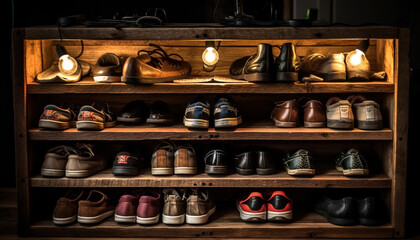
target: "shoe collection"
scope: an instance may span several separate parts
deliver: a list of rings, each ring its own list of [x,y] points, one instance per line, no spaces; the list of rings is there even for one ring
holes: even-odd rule
[[[302,57],[297,55],[295,46],[291,43],[285,43],[281,46],[275,46],[265,43],[261,43],[257,45],[255,55],[241,57],[231,64],[229,72],[232,78],[255,82],[292,82],[300,80],[307,81],[357,81],[384,80],[386,76],[385,72],[375,73],[371,71],[370,64],[364,53],[360,50],[356,50],[346,53],[334,53],[328,56],[319,53],[315,53]],[[100,56],[92,68],[93,80],[98,83],[104,83],[123,82],[129,84],[149,84],[173,81],[189,77],[191,72],[191,65],[178,54],[174,53],[169,54],[159,46],[154,44],[149,44],[150,50],[142,49],[138,51],[136,57],[122,57],[112,53],[106,53]],[[79,71],[70,75],[60,72],[57,61],[49,68],[36,76],[36,81],[40,83],[62,82],[66,83],[79,81],[82,77],[88,75],[91,67],[82,61],[80,61]],[[280,48],[280,53],[278,57],[273,56],[273,48]]]
[[[297,126],[301,121],[300,116],[303,116],[303,126],[308,128],[321,127],[326,127],[334,129],[353,129],[356,125],[359,129],[368,130],[378,130],[383,128],[382,116],[379,104],[372,100],[367,100],[364,96],[358,95],[352,95],[344,100],[334,96],[334,97],[329,98],[324,107],[320,101],[311,99],[302,98],[298,100],[294,99],[280,102],[276,102],[271,114],[271,118],[277,127],[287,127],[292,128]]]

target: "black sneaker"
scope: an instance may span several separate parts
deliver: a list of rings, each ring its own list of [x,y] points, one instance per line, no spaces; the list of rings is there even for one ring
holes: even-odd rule
[[[188,105],[185,111],[184,118],[183,122],[186,127],[195,128],[208,128],[209,126],[210,109],[210,105],[206,98],[202,96],[199,96],[190,103]]]
[[[148,123],[155,124],[160,124],[164,125],[173,123],[173,115],[167,103],[159,100],[152,103],[150,114],[148,117],[146,122]]]
[[[117,121],[115,115],[111,112],[108,104],[102,105],[104,106],[99,106],[95,103],[91,105],[86,105],[82,107],[79,112],[78,117],[76,124],[77,129],[88,130],[100,130],[111,127],[115,126]]]
[[[42,128],[62,130],[74,127],[77,119],[76,110],[73,104],[66,107],[62,106],[59,107],[50,103],[49,105],[45,106],[42,114],[39,120],[39,127]]]
[[[119,175],[134,176],[138,175],[143,163],[143,158],[142,158],[138,149],[135,145],[130,144],[125,146],[124,147],[119,153],[116,154],[113,164],[112,171],[113,175]]]
[[[141,100],[135,100],[126,104],[119,114],[117,118],[118,122],[129,123],[140,123],[146,121],[146,119],[149,113],[149,111],[145,102]]]
[[[234,102],[230,97],[224,96],[219,96],[215,105],[214,112],[214,118],[215,128],[220,128],[235,127],[242,123],[242,118]]]
[[[312,157],[308,151],[304,149],[301,149],[292,154],[291,153],[287,153],[287,154],[283,160],[283,163],[286,170],[289,175],[313,175],[315,174],[315,170],[312,161]]]
[[[346,153],[342,152],[335,162],[336,168],[338,171],[343,172],[343,175],[348,176],[364,176],[369,174],[369,171],[367,162],[364,156],[360,155],[358,150],[354,149],[349,149]]]

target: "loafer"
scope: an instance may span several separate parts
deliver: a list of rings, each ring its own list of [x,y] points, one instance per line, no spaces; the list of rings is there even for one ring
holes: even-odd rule
[[[272,174],[275,172],[276,168],[276,164],[270,153],[266,151],[255,151],[254,154],[255,157],[256,173],[261,175],[265,175]]]
[[[141,100],[135,100],[126,104],[120,112],[117,117],[117,121],[124,123],[140,123],[145,121],[149,114],[149,110],[145,102]]]
[[[299,114],[298,113],[298,107],[296,99],[291,99],[293,100],[289,100],[281,102],[276,102],[271,114],[271,118],[274,122],[276,127],[297,127]]]
[[[90,176],[106,168],[107,166],[107,158],[103,155],[99,151],[94,153],[94,146],[91,144],[78,143],[76,145],[77,153],[73,153],[69,155],[65,170],[65,177],[74,177],[78,178]]]
[[[343,172],[343,175],[348,176],[365,176],[369,174],[368,164],[364,156],[360,154],[358,150],[354,149],[350,149],[346,152],[342,152],[335,162],[336,169],[341,172]]]
[[[85,194],[84,190],[80,190],[70,189],[65,195],[65,196],[59,198],[54,209],[53,216],[53,223],[57,225],[66,225],[71,224],[77,221],[77,220],[79,201],[83,199]]]
[[[241,124],[242,122],[242,117],[233,99],[227,96],[218,96],[217,99],[216,103],[214,107],[214,122],[215,128],[226,128],[235,127]]]
[[[234,160],[235,162],[235,169],[238,174],[243,175],[247,175],[254,174],[255,172],[256,167],[255,166],[255,159],[254,152],[245,152],[238,155],[236,155]]]
[[[109,217],[114,215],[115,211],[115,207],[107,195],[97,190],[91,190],[86,200],[80,200],[79,203],[77,219],[79,223],[84,224],[95,224],[101,222]]]
[[[98,83],[108,83],[119,82],[121,81],[122,69],[122,63],[124,60],[120,57],[113,53],[105,53],[98,58],[92,70],[92,73],[94,81]]]
[[[312,157],[307,150],[303,149],[301,149],[292,154],[288,153],[287,153],[286,157],[283,159],[283,163],[286,170],[289,175],[313,175],[315,174],[315,170],[313,166],[312,159]]]
[[[171,111],[167,103],[159,100],[152,103],[151,110],[149,115],[146,121],[147,123],[158,124],[164,124],[162,125],[171,124],[173,121],[173,116]]]
[[[60,107],[52,104],[47,104],[44,108],[42,115],[40,117],[38,125],[41,128],[61,130],[67,129],[76,126],[77,117],[76,110],[75,106],[72,104],[65,106]]]
[[[205,155],[204,159],[205,165],[205,172],[209,174],[227,174],[228,170],[227,161],[227,156],[225,152],[223,150],[219,149],[213,149],[215,150],[211,150]]]
[[[210,105],[206,98],[203,96],[199,96],[190,102],[186,108],[183,120],[184,125],[189,128],[208,128],[209,126],[210,110]]]
[[[46,154],[45,155],[43,163],[41,169],[41,175],[45,177],[64,177],[65,175],[65,171],[68,160],[69,155],[72,154],[77,154],[77,150],[74,148],[70,146],[63,145],[59,145],[48,150]]]
[[[316,100],[308,100],[303,106],[303,117],[304,127],[312,128],[325,127],[326,125],[326,117],[325,108],[323,104],[320,101]]]

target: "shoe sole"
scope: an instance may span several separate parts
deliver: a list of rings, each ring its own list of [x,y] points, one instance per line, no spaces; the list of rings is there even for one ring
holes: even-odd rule
[[[315,169],[298,169],[290,170],[292,169],[287,169],[287,173],[290,175],[315,175]]]
[[[336,166],[336,170],[342,172],[344,176],[364,176],[369,175],[369,170],[367,169],[348,169],[344,170],[342,167],[338,166]]]
[[[77,221],[77,215],[75,215],[70,217],[64,218],[59,218],[53,217],[53,223],[57,225],[66,225],[71,224]]]
[[[275,172],[275,168],[256,168],[256,173],[260,175],[266,175],[273,174]]]
[[[65,176],[68,177],[80,178],[81,177],[87,177],[92,175],[106,168],[103,166],[92,169],[86,170],[65,170]]]
[[[39,122],[38,127],[41,128],[53,129],[62,130],[67,129],[75,125],[68,122],[59,121],[44,119],[40,119]]]
[[[117,166],[113,166],[112,169],[112,174],[117,175],[122,175],[135,176],[139,174],[139,169],[136,167],[127,167]]]
[[[214,120],[215,128],[224,128],[235,127],[241,124],[242,122],[242,118],[240,117],[236,117],[238,118],[226,118],[218,119]]]
[[[122,215],[114,214],[114,220],[115,222],[126,223],[136,223],[136,218],[135,214],[134,216],[124,216]]]
[[[153,119],[149,118],[145,121],[148,123],[155,124],[169,124],[173,123],[173,119]]]
[[[193,128],[209,128],[209,122],[208,120],[200,119],[189,119],[184,117],[184,124],[186,127]]]
[[[274,76],[270,73],[254,73],[250,74],[244,74],[237,76],[233,77],[236,79],[243,79],[247,81],[254,82],[264,82],[273,81]]]
[[[130,84],[147,84],[162,83],[169,82],[174,80],[181,79],[188,77],[191,74],[189,73],[181,76],[177,76],[165,78],[143,78],[145,79],[134,77],[126,76],[122,76],[121,78],[121,82],[127,83]]]
[[[327,120],[327,126],[328,128],[341,129],[353,129],[354,127],[354,122],[350,120],[349,121],[337,120]]]
[[[213,207],[213,208],[209,210],[206,214],[202,215],[197,215],[199,216],[194,215],[190,215],[186,214],[186,223],[189,224],[203,224],[207,223],[210,216],[215,212],[216,208],[217,207]]]
[[[267,211],[267,220],[269,221],[282,222],[287,221],[285,222],[292,220],[293,215],[292,211],[277,212],[273,211]]]
[[[174,168],[151,168],[151,174],[154,175],[172,175],[174,172]]]
[[[276,81],[285,82],[297,82],[298,80],[298,73],[296,72],[277,72],[276,75]]]
[[[238,174],[243,175],[250,175],[255,173],[255,169],[243,169],[236,167],[235,169]]]
[[[361,120],[357,121],[357,126],[359,129],[368,130],[374,130],[381,129],[383,128],[383,124],[381,120],[375,121],[359,121]]]
[[[174,174],[196,174],[197,172],[197,167],[175,167],[174,170]]]
[[[114,215],[114,210],[112,210],[101,214],[97,216],[90,217],[78,216],[77,217],[78,222],[84,224],[93,224],[98,223],[113,215]]]
[[[211,174],[227,174],[228,170],[227,166],[218,166],[206,165],[205,170],[206,173]]]
[[[347,77],[348,81],[365,81],[363,82],[369,81],[369,73],[364,71],[347,71]]]
[[[42,176],[53,177],[64,177],[65,175],[65,170],[59,169],[50,169],[42,168],[41,170],[41,174]]]
[[[121,122],[132,123],[139,123],[143,121],[143,119],[141,118],[131,118],[117,117],[117,121]]]
[[[274,119],[273,119],[275,123],[275,125],[276,127],[291,128],[297,127],[297,122],[285,122]]]
[[[304,127],[309,128],[322,128],[326,126],[326,122],[304,122]]]
[[[174,216],[166,215],[162,213],[162,221],[164,224],[175,225],[183,224],[185,221],[186,214],[178,215],[179,216]]]
[[[266,221],[267,217],[267,213],[266,211],[258,213],[254,213],[248,212],[243,211],[239,204],[237,203],[236,202],[236,207],[240,214],[240,217],[243,221],[248,222],[261,222]]]
[[[332,73],[324,74],[322,77],[324,81],[329,82],[333,82],[337,81],[341,82],[342,81],[346,81],[347,79],[346,73],[345,72],[342,72],[338,73]]]
[[[121,76],[94,76],[93,78],[96,83],[108,83],[121,82]]]
[[[102,123],[104,122],[87,121],[83,120],[84,121],[77,121],[76,123],[76,127],[77,129],[86,130],[102,130],[105,128],[110,128],[115,126],[117,121],[108,122]]]
[[[136,222],[139,224],[144,224],[146,225],[155,224],[159,222],[159,218],[160,214],[157,215],[152,217],[147,218],[143,218],[138,216],[136,218]]]

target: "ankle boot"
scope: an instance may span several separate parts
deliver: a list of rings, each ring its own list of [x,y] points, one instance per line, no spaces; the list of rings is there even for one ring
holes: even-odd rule
[[[295,46],[291,43],[284,43],[281,48],[281,51],[279,56],[276,60],[275,66],[276,68],[276,81],[298,81],[298,73],[300,66],[300,60],[296,53]]]

